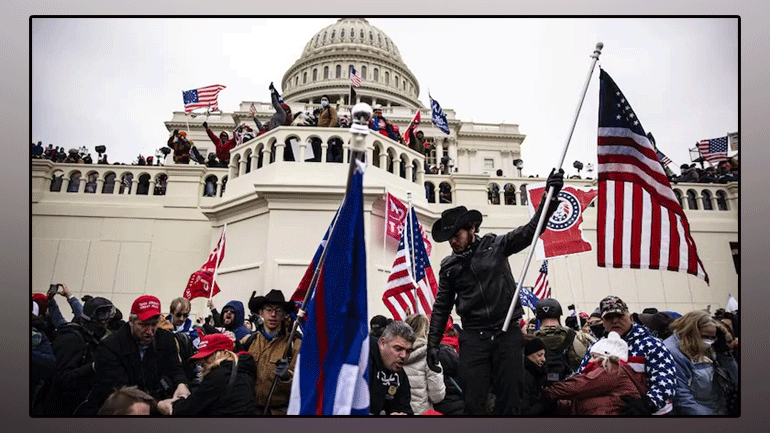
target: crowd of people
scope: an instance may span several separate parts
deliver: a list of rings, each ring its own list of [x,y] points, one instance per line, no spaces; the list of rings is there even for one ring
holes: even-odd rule
[[[675,183],[681,182],[686,183],[718,183],[722,184],[735,181],[739,181],[739,166],[737,158],[732,158],[721,162],[717,165],[704,168],[698,167],[695,163],[689,164],[682,164],[680,167],[681,174],[677,176],[672,173],[669,176],[670,182]]]

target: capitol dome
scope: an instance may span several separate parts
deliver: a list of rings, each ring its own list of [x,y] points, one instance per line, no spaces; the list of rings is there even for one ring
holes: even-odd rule
[[[349,104],[350,84],[350,66],[354,67],[362,77],[361,86],[355,89],[357,101],[386,106],[402,106],[414,109],[422,106],[419,100],[419,85],[418,81],[403,61],[396,45],[385,33],[362,18],[343,18],[317,32],[306,45],[300,57],[285,73],[282,80],[282,95],[287,102],[318,103],[322,95],[328,95],[332,103]]]

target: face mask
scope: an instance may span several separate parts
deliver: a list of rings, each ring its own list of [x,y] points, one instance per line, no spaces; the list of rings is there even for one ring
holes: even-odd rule
[[[322,108],[323,106],[324,108],[328,106],[328,101],[321,101]]]
[[[590,328],[595,337],[600,338],[601,336],[604,332],[604,327],[602,323],[597,323],[599,324],[591,325]]]
[[[710,339],[703,339],[703,344],[707,346],[707,347],[711,347],[714,342],[714,340]]]

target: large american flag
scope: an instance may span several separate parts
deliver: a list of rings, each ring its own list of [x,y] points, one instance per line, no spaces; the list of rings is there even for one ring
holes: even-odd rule
[[[727,160],[727,152],[728,136],[718,138],[701,140],[698,144],[698,148],[701,155],[704,159],[713,164],[718,163],[721,161]]]
[[[199,108],[206,108],[210,111],[218,111],[218,93],[226,87],[219,84],[195,89],[183,91],[183,100],[185,108],[185,112],[188,113]]]
[[[704,279],[708,283],[708,276],[698,255],[695,243],[691,237],[688,222],[654,150],[640,122],[624,96],[610,76],[602,69],[600,75],[599,125],[598,134],[598,158],[599,188],[597,217],[597,260],[600,267],[643,269],[662,269],[689,273]]]
[[[355,68],[351,66],[350,72],[351,82],[354,88],[355,87],[359,87],[361,84],[361,77],[357,70]]]
[[[396,255],[383,297],[383,301],[395,320],[404,320],[408,315],[418,313],[430,316],[437,289],[437,283],[427,255],[414,208],[410,207]],[[412,269],[412,256],[414,256],[414,269]]]
[[[551,291],[549,283],[548,274],[548,260],[544,260],[540,269],[539,274],[535,283],[533,287],[533,292],[535,296],[539,299],[551,298]]]

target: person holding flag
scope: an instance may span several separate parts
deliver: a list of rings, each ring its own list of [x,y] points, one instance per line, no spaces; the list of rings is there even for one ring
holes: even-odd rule
[[[482,221],[482,213],[460,206],[444,211],[431,230],[435,242],[449,241],[453,253],[442,261],[439,276],[439,286],[432,312],[428,341],[427,363],[435,370],[440,369],[438,358],[439,348],[446,322],[454,304],[462,321],[463,329],[460,338],[460,386],[463,390],[465,399],[465,413],[469,415],[485,415],[487,398],[491,388],[496,400],[494,415],[518,415],[520,411],[523,376],[523,337],[517,327],[509,333],[501,330],[512,301],[516,285],[508,261],[509,256],[524,249],[532,243],[541,211],[546,213],[546,218],[550,218],[559,205],[559,199],[552,198],[544,211],[545,198],[536,213],[528,223],[503,235],[487,234],[481,237],[476,234]],[[547,187],[554,189],[553,197],[557,197],[563,185],[563,170],[554,170],[547,180]],[[523,312],[521,304],[517,299],[514,320],[518,321]]]

